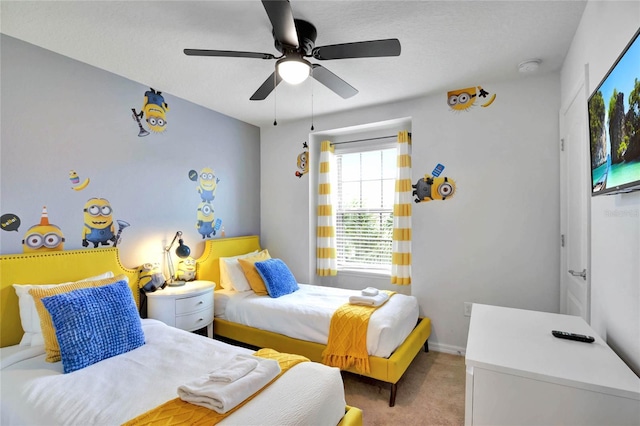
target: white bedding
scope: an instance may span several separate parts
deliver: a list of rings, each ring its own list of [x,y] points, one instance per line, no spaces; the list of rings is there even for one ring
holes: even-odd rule
[[[216,291],[214,311],[217,317],[248,326],[281,334],[294,338],[323,344],[327,344],[331,318],[336,309],[349,301],[350,296],[362,294],[358,291],[328,287],[299,284],[299,290],[287,295],[276,298],[265,296],[258,296],[252,292]],[[367,347],[369,355],[387,358],[406,338],[416,325],[419,314],[418,300],[414,297],[396,293],[389,301],[375,311],[370,318],[367,336]]]
[[[3,348],[0,354],[2,358],[0,412],[0,425],[34,424],[119,425],[169,400],[176,398],[178,386],[213,369],[238,353],[253,353],[248,350],[173,328],[154,320],[142,320],[146,344],[127,353],[108,359],[69,374],[62,374],[62,363],[45,363],[44,347]],[[344,414],[345,404],[343,385],[339,370],[316,363],[306,362],[293,367],[274,383],[243,407],[225,419],[221,424],[247,425],[252,424],[317,424],[336,425]]]

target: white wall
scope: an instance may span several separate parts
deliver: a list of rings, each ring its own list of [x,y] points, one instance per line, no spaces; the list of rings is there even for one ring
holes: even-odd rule
[[[558,141],[559,73],[496,83],[477,82],[498,97],[492,106],[456,113],[449,110],[445,94],[315,118],[316,132],[393,119],[411,117],[413,138],[413,181],[432,171],[437,162],[446,165],[445,174],[457,181],[458,192],[448,201],[421,203],[413,207],[413,283],[410,290],[419,300],[421,313],[432,318],[433,328],[430,343],[436,350],[463,352],[466,345],[469,318],[464,316],[463,303],[467,301],[554,312],[559,310],[559,146]],[[277,127],[261,128],[261,233],[263,246],[286,261],[300,282],[312,282],[314,231],[310,225],[310,177],[295,178],[296,157],[301,150],[303,141],[308,141],[310,121],[306,120],[288,123],[282,117]]]
[[[592,197],[591,202],[591,325],[628,364],[640,376],[640,192],[627,194]],[[568,53],[561,73],[562,101],[567,100],[571,89],[576,86],[580,73],[584,73],[584,65],[588,64],[588,82],[589,92],[595,89],[640,26],[640,2],[614,1],[590,1],[585,9],[581,22]]]
[[[138,137],[138,127],[132,116],[131,107],[140,110],[148,86],[121,77],[5,35],[1,35],[1,151],[0,188],[1,214],[16,214],[22,222],[18,232],[2,230],[0,234],[0,254],[22,253],[21,241],[29,227],[39,224],[43,205],[47,206],[50,223],[60,226],[66,240],[64,249],[82,249],[83,211],[85,202],[93,197],[107,198],[113,207],[113,220],[124,219],[132,225],[123,231],[120,252],[124,265],[132,268],[149,261],[162,261],[163,247],[170,243],[176,231],[183,230],[185,243],[191,247],[193,256],[197,257],[204,247],[202,236],[196,231],[197,210],[200,199],[196,183],[188,178],[188,171],[211,167],[220,179],[213,204],[216,218],[221,218],[228,236],[260,233],[258,178],[260,150],[259,128],[164,93],[165,100],[169,105],[166,133]],[[69,176],[70,169],[76,170],[82,179],[90,177],[90,184],[82,191],[72,191]]]

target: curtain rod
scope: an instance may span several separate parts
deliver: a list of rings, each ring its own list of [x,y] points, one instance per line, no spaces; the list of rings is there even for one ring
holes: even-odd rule
[[[391,138],[397,138],[397,135],[388,135],[390,136],[385,136],[369,138],[360,139],[340,142],[332,143],[332,145],[346,144],[351,143],[376,140]],[[409,133],[410,138],[411,137],[411,133]]]

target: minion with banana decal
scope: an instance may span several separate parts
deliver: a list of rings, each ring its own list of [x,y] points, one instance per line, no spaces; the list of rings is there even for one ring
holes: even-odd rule
[[[113,210],[108,200],[100,198],[91,198],[86,203],[84,207],[84,222],[82,243],[83,247],[88,247],[89,243],[93,243],[95,249],[99,244],[104,245],[108,245],[110,241],[116,243],[115,227],[113,221]]]
[[[478,86],[447,92],[447,102],[450,108],[455,111],[462,111],[467,110],[475,104],[477,98],[486,98],[490,94],[480,86]],[[493,103],[496,97],[496,94],[492,94],[487,101],[480,107],[488,107]]]

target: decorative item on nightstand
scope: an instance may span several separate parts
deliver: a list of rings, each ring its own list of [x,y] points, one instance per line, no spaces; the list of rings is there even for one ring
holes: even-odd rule
[[[177,266],[176,277],[178,280],[191,281],[195,280],[196,272],[196,263],[195,259],[190,256],[186,258],[179,261]]]
[[[160,264],[157,262],[148,262],[138,267],[138,282],[139,288],[146,292],[152,292],[165,287],[166,283],[161,271]]]
[[[176,280],[176,276],[171,256],[170,250],[177,240],[179,244],[175,252],[178,257],[182,259],[189,257],[190,253],[190,248],[184,244],[182,237],[182,231],[177,231],[172,241],[169,245],[165,247],[165,256],[167,260],[169,271],[170,276],[165,285],[172,286],[181,286],[185,284],[185,281],[180,281]]]

